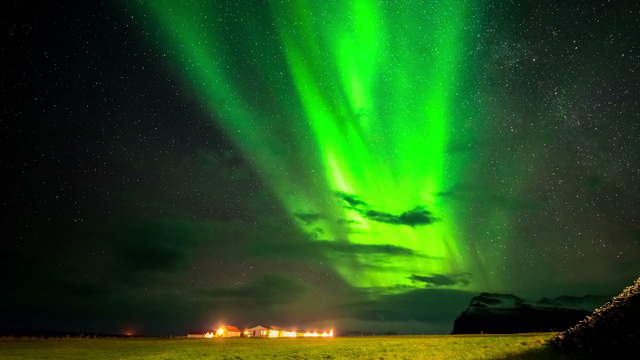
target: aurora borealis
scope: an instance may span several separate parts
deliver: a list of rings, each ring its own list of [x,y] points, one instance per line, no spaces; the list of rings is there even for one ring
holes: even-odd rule
[[[472,97],[477,88],[472,82],[474,65],[480,55],[472,52],[474,34],[480,16],[476,2],[413,2],[341,1],[269,3],[268,10],[250,14],[241,21],[231,16],[221,16],[226,11],[243,12],[243,4],[232,10],[199,2],[166,1],[147,3],[157,20],[152,26],[163,29],[159,47],[173,47],[176,57],[170,59],[216,117],[224,131],[254,164],[292,218],[301,217],[304,230],[313,233],[315,240],[370,245],[390,245],[408,249],[417,255],[411,258],[389,259],[378,267],[354,274],[355,269],[376,261],[363,254],[332,261],[342,276],[355,286],[382,286],[411,285],[411,274],[452,273],[472,272],[484,280],[483,263],[473,251],[462,245],[464,233],[456,206],[438,196],[459,182],[472,155],[448,151],[452,144],[471,142],[481,127],[482,115]],[[426,219],[406,224],[400,214],[413,215]],[[228,35],[227,28],[242,36],[242,42]],[[485,261],[501,261],[499,257],[489,256]],[[361,208],[349,199],[357,199]]]
[[[473,296],[481,292],[510,293],[526,298],[615,294],[640,272],[640,101],[640,5],[614,1],[573,4],[481,0],[377,1],[362,0],[120,1],[18,6],[7,28],[11,42],[0,50],[7,61],[5,145],[11,186],[3,203],[10,232],[1,260],[10,295],[0,301],[1,328],[119,333],[178,334],[226,321],[241,327],[258,323],[381,332],[446,333]]]

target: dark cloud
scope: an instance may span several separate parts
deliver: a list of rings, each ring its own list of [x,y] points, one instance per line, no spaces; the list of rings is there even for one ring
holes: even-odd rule
[[[372,221],[394,225],[404,225],[412,227],[432,224],[438,220],[425,206],[418,206],[412,209],[399,214],[395,214],[371,208],[369,204],[356,195],[337,191],[335,195],[344,202],[344,208],[355,211],[363,217]],[[323,215],[318,213],[294,213],[295,217],[305,225],[310,226],[319,220],[323,218]],[[348,219],[339,219],[335,221],[339,224],[347,225],[358,224],[358,220]],[[321,234],[315,233],[316,237]]]
[[[438,220],[433,215],[433,214],[421,206],[405,212],[399,215],[395,215],[374,210],[368,210],[361,212],[368,219],[379,222],[396,225],[405,225],[413,227],[421,225],[428,225]]]
[[[322,240],[324,241],[286,242],[254,242],[249,244],[243,249],[243,253],[249,255],[260,258],[276,258],[301,260],[302,259],[321,259],[338,255],[358,255],[411,257],[428,258],[432,258],[427,255],[418,253],[408,248],[391,245],[375,245],[350,243],[345,241],[336,241]]]
[[[185,265],[192,250],[198,245],[211,238],[209,234],[210,229],[204,224],[180,220],[137,220],[113,226],[106,235],[110,236],[115,248],[115,253],[121,265],[121,269],[129,273],[143,271],[173,271]]]
[[[322,215],[318,213],[294,213],[295,217],[300,220],[303,224],[308,226],[311,225],[321,219],[322,219]]]
[[[201,291],[202,294],[209,297],[213,301],[217,303],[226,302],[236,302],[240,304],[247,304],[263,306],[267,305],[286,304],[294,301],[307,290],[306,286],[298,280],[275,273],[270,273],[259,278],[250,284],[231,287],[220,287]]]
[[[342,192],[336,192],[336,196],[341,199],[346,203],[345,208],[356,211],[362,216],[370,220],[393,225],[404,225],[412,227],[431,224],[438,220],[431,212],[427,210],[425,206],[418,206],[410,210],[404,212],[398,215],[393,214],[383,211],[373,209],[364,201],[355,195]]]
[[[471,273],[457,273],[455,274],[431,274],[426,276],[416,275],[415,274],[409,277],[410,280],[424,283],[426,287],[442,287],[458,285],[466,286],[470,284],[471,280]]]
[[[336,193],[335,191],[336,196],[346,202],[350,207],[355,208],[368,207],[368,204],[362,200],[357,196],[353,194],[344,193],[344,192],[337,191]]]
[[[331,242],[321,243],[319,248],[323,248],[329,251],[338,252],[342,252],[352,254],[377,254],[395,256],[422,256],[408,248],[391,245],[372,245],[348,243],[346,242]]]
[[[371,292],[367,291],[368,300],[347,304],[346,308],[348,313],[353,314],[354,318],[361,320],[378,321],[413,321],[436,322],[443,321],[448,323],[453,321],[466,307],[475,293],[457,290],[441,289],[417,289],[419,290],[407,291],[393,294],[385,294],[381,296],[372,296]]]
[[[339,219],[336,221],[338,224],[349,225],[356,224],[360,224],[360,222],[356,220],[350,219]]]

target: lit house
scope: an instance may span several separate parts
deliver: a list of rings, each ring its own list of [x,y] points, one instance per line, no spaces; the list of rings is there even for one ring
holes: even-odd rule
[[[215,334],[216,337],[240,337],[242,332],[241,331],[241,330],[234,326],[225,325],[218,328]]]
[[[270,338],[285,337],[297,337],[296,331],[283,329],[275,326],[266,327],[259,325],[254,327],[246,329],[245,332],[245,336],[250,337],[266,337]]]
[[[245,332],[245,336],[250,337],[269,337],[269,331],[271,330],[270,328],[259,325],[256,326],[251,328],[246,329]]]

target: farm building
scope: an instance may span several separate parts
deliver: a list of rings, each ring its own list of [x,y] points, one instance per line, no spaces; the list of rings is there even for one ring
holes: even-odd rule
[[[287,330],[275,326],[267,327],[259,325],[245,330],[245,336],[250,337],[267,337],[271,338],[280,337],[296,337],[297,335],[295,331]]]
[[[246,329],[245,331],[245,335],[249,337],[268,337],[270,328],[259,325],[256,326],[251,328]]]
[[[241,330],[234,326],[225,325],[217,329],[215,336],[218,337],[240,337],[242,334]]]

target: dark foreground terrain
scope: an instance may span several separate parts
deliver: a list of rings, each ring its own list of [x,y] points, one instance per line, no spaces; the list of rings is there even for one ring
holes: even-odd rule
[[[613,358],[619,355],[636,353],[640,336],[640,277],[633,284],[627,287],[619,294],[573,327],[564,331],[551,340],[551,345],[564,353],[574,356],[589,356],[597,358]]]
[[[221,359],[419,359],[525,359],[529,360],[544,359],[566,359],[548,347],[545,343],[555,334],[544,333],[540,334],[488,335],[416,336],[358,337],[342,337],[327,339],[154,339],[147,338],[103,339],[16,339],[8,338],[0,339],[0,359],[6,360],[41,359],[81,359],[104,360],[108,359],[177,360]]]

